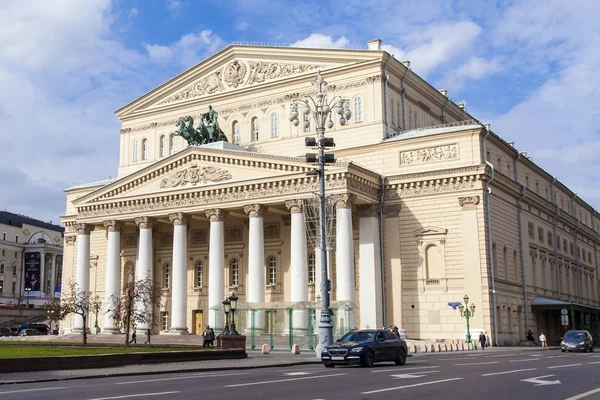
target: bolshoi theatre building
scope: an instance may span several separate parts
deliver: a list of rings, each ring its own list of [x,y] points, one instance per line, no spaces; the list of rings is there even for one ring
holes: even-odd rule
[[[233,292],[240,297],[238,331],[253,327],[261,332],[316,331],[321,297],[320,251],[307,240],[309,201],[319,190],[319,176],[313,173],[316,167],[305,160],[305,138],[316,136],[316,121],[310,110],[298,109],[300,124],[290,122],[293,101],[316,96],[319,88],[312,84],[319,73],[326,81],[323,93],[343,98],[352,115],[344,125],[334,116],[325,136],[335,141],[335,162],[327,164],[324,177],[334,235],[327,252],[335,335],[353,328],[398,326],[412,339],[464,339],[466,323],[458,307],[466,294],[475,311],[470,320],[471,333],[485,330],[493,342],[502,345],[524,341],[526,332],[545,333],[551,343],[559,340],[566,319],[567,329],[589,329],[596,336],[599,315],[598,274],[599,214],[587,202],[533,162],[529,156],[466,112],[466,104],[453,102],[446,90],[434,88],[411,69],[408,61],[400,62],[381,49],[381,41],[373,40],[366,50],[318,49],[232,45],[115,111],[121,123],[119,160],[118,177],[66,188],[65,236],[63,282],[72,281],[104,300],[98,322],[101,333],[118,333],[107,306],[111,294],[120,293],[127,282],[149,276],[163,288],[163,304],[152,311],[161,317],[154,334],[200,334],[207,325],[220,329],[225,325],[220,303]],[[180,121],[189,116],[198,124],[209,111],[227,139],[193,146],[175,132]],[[83,329],[81,320],[72,317],[61,325],[67,330]]]

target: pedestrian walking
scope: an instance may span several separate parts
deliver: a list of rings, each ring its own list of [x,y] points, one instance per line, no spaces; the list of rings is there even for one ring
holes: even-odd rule
[[[479,340],[480,344],[483,350],[485,350],[486,344],[486,336],[483,331],[481,333],[480,331]]]
[[[211,340],[211,333],[210,326],[207,326],[205,330],[204,330],[202,334],[203,338],[203,348],[209,347]]]
[[[132,334],[131,339],[129,342],[129,344],[134,343],[132,344],[137,344],[136,338],[136,334],[135,329]]]
[[[210,345],[211,347],[214,346],[214,342],[216,337],[213,328],[210,328]]]
[[[543,332],[542,332],[539,337],[539,340],[543,349],[547,348],[547,342],[546,337]]]
[[[147,338],[145,344],[151,344],[151,331],[149,328],[146,333]]]

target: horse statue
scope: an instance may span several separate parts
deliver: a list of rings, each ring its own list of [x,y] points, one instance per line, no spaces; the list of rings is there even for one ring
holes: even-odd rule
[[[202,135],[198,130],[193,127],[194,121],[191,116],[187,116],[183,118],[179,118],[176,124],[177,129],[175,130],[174,135],[182,137],[188,141],[188,145],[201,145],[206,143],[206,136]]]
[[[228,141],[223,131],[219,128],[218,119],[218,112],[216,111],[209,105],[209,111],[201,115],[199,124],[197,128],[194,128],[194,119],[190,116],[179,118],[176,124],[177,129],[175,130],[174,135],[182,137],[187,140],[188,145],[200,145],[220,141]]]

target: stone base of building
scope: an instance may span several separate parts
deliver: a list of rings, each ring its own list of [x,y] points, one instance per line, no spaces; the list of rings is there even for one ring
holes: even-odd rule
[[[105,330],[104,328],[101,332],[102,335],[121,335],[122,333],[119,328],[115,328],[111,329],[107,328]]]
[[[172,329],[166,332],[162,332],[161,335],[189,335],[189,332],[187,328],[174,328],[176,329]]]
[[[242,335],[221,335],[220,337],[221,347],[223,350],[230,349],[246,349],[246,336]]]

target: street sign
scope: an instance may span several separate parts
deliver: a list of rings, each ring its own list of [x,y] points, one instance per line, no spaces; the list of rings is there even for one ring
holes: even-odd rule
[[[565,316],[568,315],[568,310],[564,308],[562,309],[561,310],[561,315]]]
[[[568,315],[561,315],[561,323],[564,327],[565,326],[569,325],[569,319]]]
[[[542,378],[546,378],[551,377],[556,375],[545,375],[547,376],[542,376],[533,378],[520,380],[520,381],[525,382],[534,383],[535,385],[533,386],[538,386],[553,385],[560,384],[562,383],[558,380],[550,381],[542,380]]]

